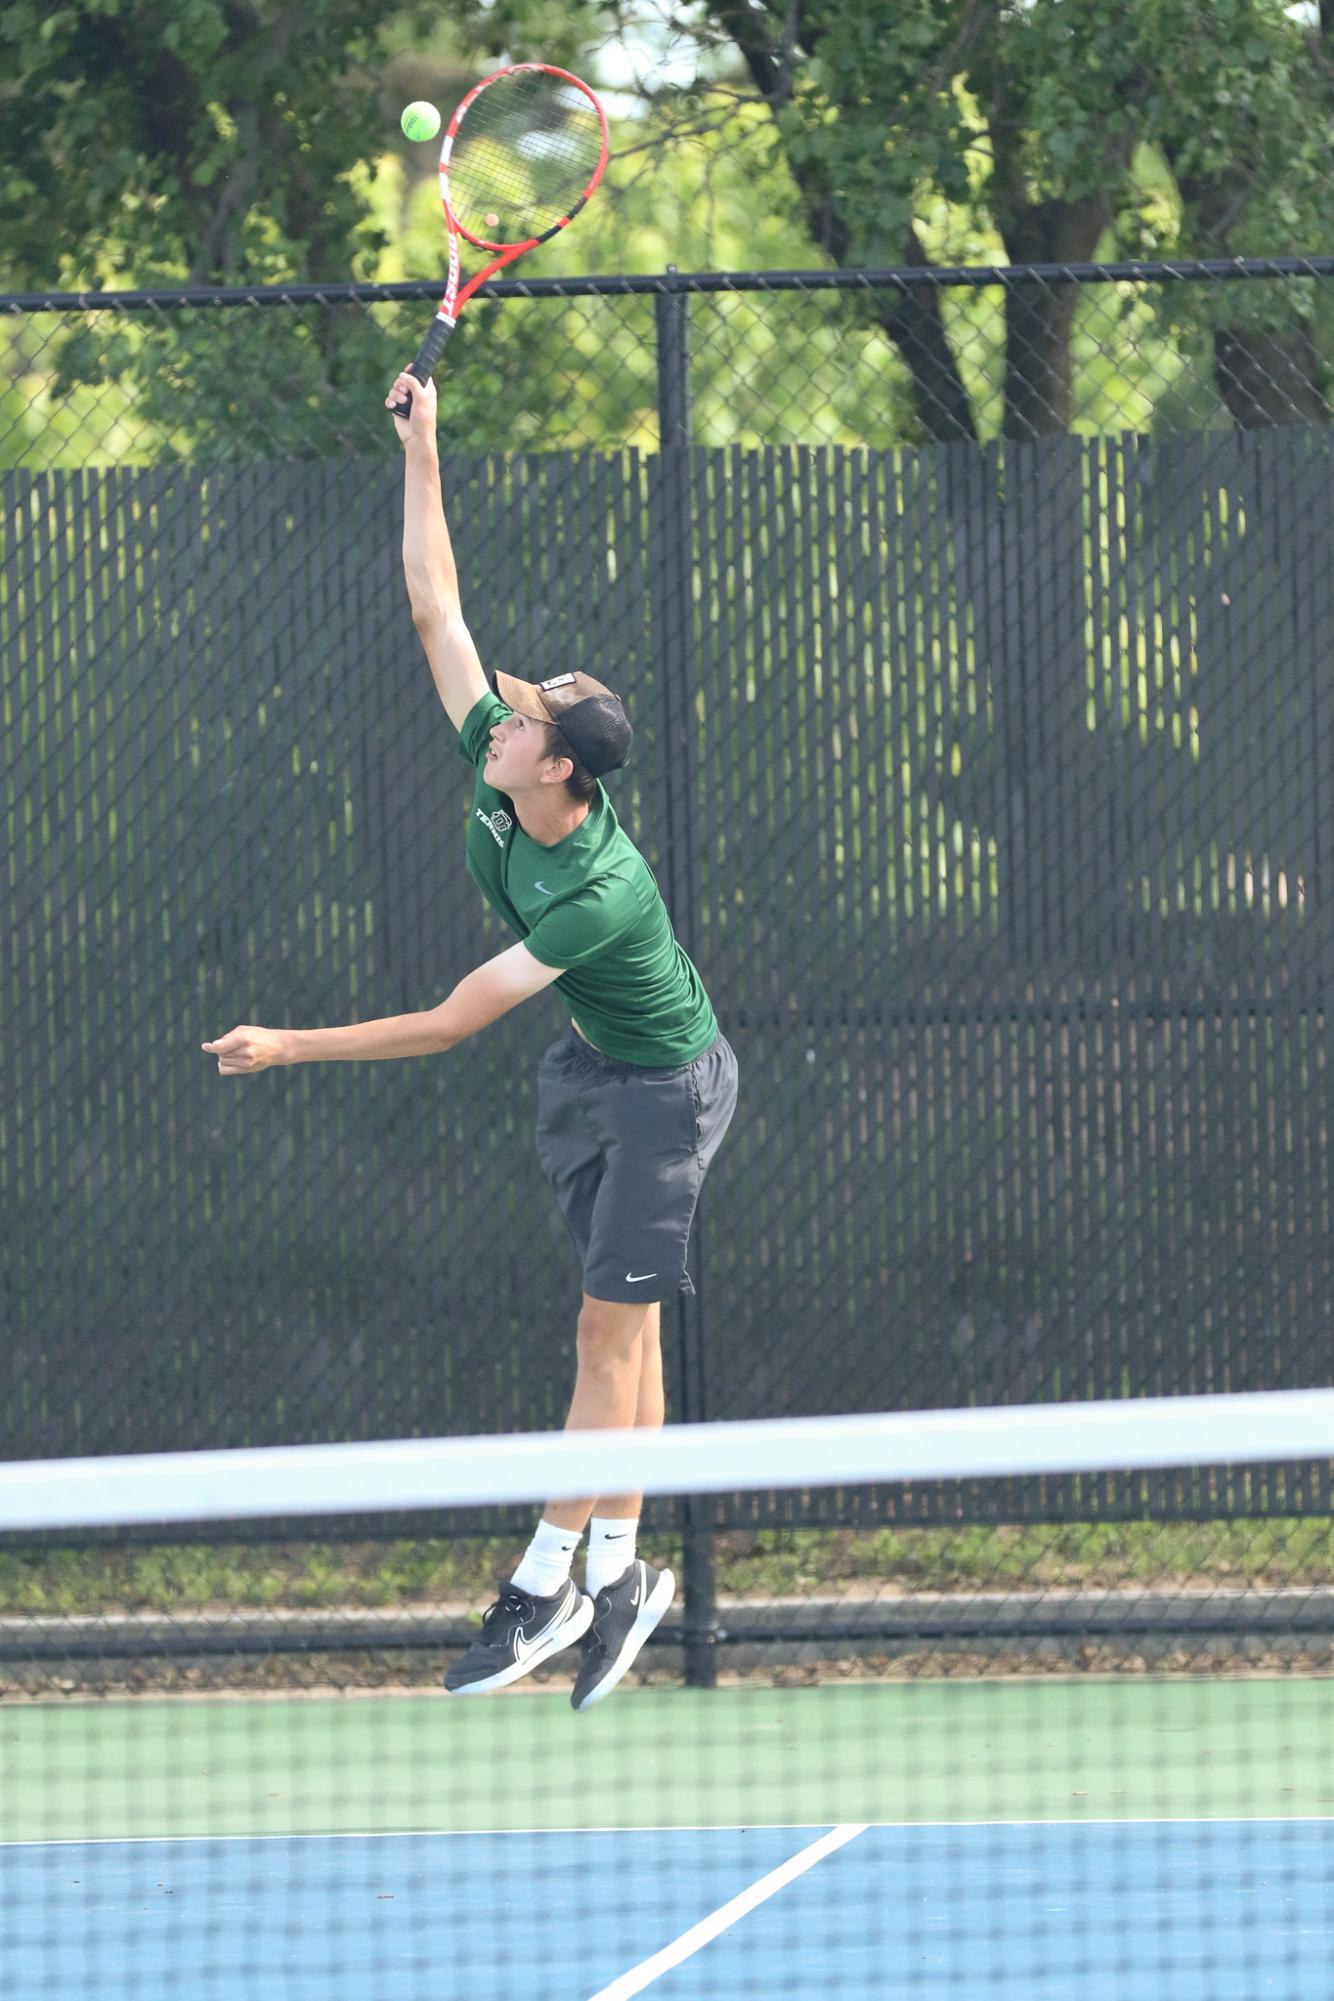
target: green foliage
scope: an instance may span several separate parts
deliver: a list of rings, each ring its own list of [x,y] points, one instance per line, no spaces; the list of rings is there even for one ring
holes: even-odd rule
[[[756,183],[740,228],[739,263],[763,264],[760,239],[812,226],[846,263],[898,262],[906,230],[940,201],[992,231],[1021,227],[1024,207],[1094,202],[1127,227],[1144,207],[1132,161],[1137,147],[1157,147],[1188,194],[1174,230],[1151,224],[1161,250],[1185,249],[1191,236],[1227,234],[1229,249],[1311,248],[1321,236],[1331,97],[1313,35],[1281,0],[1038,0],[979,9],[972,0],[902,0],[891,9],[857,0],[820,0],[802,10],[799,40],[790,40],[787,0],[710,0],[705,13],[750,65],[768,64],[770,118],[733,124],[727,139]],[[442,33],[466,61],[537,55],[587,66],[610,26],[631,35],[629,10],[585,0],[455,0],[448,15],[413,7],[389,19],[368,0],[310,0],[297,11],[268,0],[233,9],[220,0],[179,0],[166,17],[148,0],[74,0],[53,10],[30,0],[0,10],[0,158],[0,264],[9,283],[342,277],[378,266],[391,236],[373,195],[392,125],[381,89],[387,47],[438,46]],[[662,91],[645,124],[648,141],[708,110],[709,61],[701,54],[702,93]],[[668,235],[674,262],[698,227],[689,208]],[[665,151],[655,178],[664,194],[679,180]],[[719,149],[697,144],[697,160],[719,161]],[[784,182],[777,210],[762,197]]]
[[[809,198],[833,204],[843,227],[842,263],[877,262],[876,245],[896,244],[933,197],[974,210],[1000,232],[1022,226],[1026,209],[1092,202],[1124,225],[1144,205],[1135,149],[1152,145],[1169,161],[1186,198],[1171,228],[1154,218],[1160,250],[1223,248],[1261,252],[1310,250],[1328,231],[1322,203],[1334,95],[1318,37],[1283,0],[1029,0],[982,9],[969,0],[907,0],[887,9],[856,0],[823,0],[802,11],[799,40],[791,41],[786,0],[710,0],[709,17],[735,39],[752,66],[769,64],[769,100],[787,158]]]
[[[1067,263],[1127,249],[1139,254],[1273,253],[1318,250],[1326,239],[1325,169],[1334,96],[1319,35],[1280,0],[1038,0],[979,9],[971,0],[904,0],[890,10],[855,0],[822,0],[802,11],[797,40],[785,0],[709,0],[710,19],[733,36],[769,106],[813,233],[841,264],[916,262],[942,253],[922,224],[937,203],[947,206],[957,238],[971,221],[995,239],[1000,260]],[[1308,300],[1238,288],[1180,328],[1187,345],[1207,346],[1216,328],[1278,336],[1301,418],[1317,416],[1323,372],[1310,344],[1290,337],[1311,318]],[[1006,394],[1016,399],[1016,434],[1026,435],[1036,407],[1065,429],[1072,334],[1064,301],[1052,296],[1017,340],[1011,299]],[[1173,199],[1163,200],[1157,160],[1171,168]],[[924,377],[917,401],[931,425],[931,382]],[[1261,369],[1276,366],[1263,345],[1256,350]],[[1280,397],[1265,420],[1285,421]]]
[[[1185,200],[1179,246],[1203,254],[1263,254],[1314,249],[1327,238],[1326,197],[1328,144],[1334,99],[1317,41],[1281,0],[1210,0],[1210,5],[1157,5],[1145,9],[1141,29],[1141,60],[1145,71],[1144,114],[1147,133],[1168,157]]]
[[[1322,246],[1331,95],[1318,34],[1279,0],[1032,0],[980,8],[971,0],[813,0],[794,17],[784,0],[706,0],[695,80],[612,101],[617,117],[609,184],[576,228],[533,258],[533,273],[931,262],[1289,250]],[[659,0],[637,19],[629,0],[461,0],[384,15],[367,1],[183,0],[164,17],[148,0],[14,0],[0,24],[0,282],[13,286],[424,277],[442,268],[441,224],[430,162],[398,140],[393,115],[408,70],[442,92],[482,62],[542,54],[597,73],[603,44],[642,49],[668,33]],[[384,378],[414,348],[428,309],[409,315],[355,311],[86,323],[70,341],[16,327],[0,342],[0,462],[86,456],[91,426],[102,450],[137,458],[389,449],[376,409]],[[1217,386],[1217,335],[1248,340],[1256,366],[1277,354],[1316,415],[1334,341],[1313,289],[1245,287],[1136,296],[1109,334],[1103,299],[1046,299],[1017,339],[1013,297],[952,295],[943,302],[941,349],[977,438],[1025,430],[1035,407],[1058,430],[1242,420]],[[887,300],[844,301],[796,323],[733,299],[698,314],[708,333],[692,355],[698,438],[709,443],[780,437],[914,443],[940,434],[941,386],[912,361]],[[643,444],[654,440],[651,330],[645,313],[557,305],[525,313],[487,306],[466,314],[445,372],[445,416],[462,443]]]
[[[13,164],[0,183],[0,270],[7,285],[246,280],[260,283],[295,276],[345,277],[367,266],[380,246],[365,230],[365,200],[348,179],[349,168],[377,152],[382,122],[370,63],[381,12],[367,0],[304,0],[300,9],[265,0],[234,8],[221,0],[177,0],[165,15],[154,0],[77,0],[52,12],[37,0],[17,0],[0,11],[0,157]]]

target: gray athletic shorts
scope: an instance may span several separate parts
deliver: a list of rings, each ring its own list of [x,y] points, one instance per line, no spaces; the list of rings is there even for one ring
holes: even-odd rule
[[[658,1301],[695,1291],[687,1269],[688,1241],[703,1178],[731,1121],[737,1099],[737,1063],[722,1033],[694,1062],[675,1068],[655,1069],[615,1060],[594,1049],[571,1028],[548,1049],[539,1068],[537,1145],[541,1162],[580,1254],[585,1294],[611,1302]]]

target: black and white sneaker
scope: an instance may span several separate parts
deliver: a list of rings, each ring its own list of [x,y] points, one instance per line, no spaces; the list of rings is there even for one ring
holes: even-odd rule
[[[569,1580],[557,1594],[537,1597],[508,1583],[497,1602],[484,1615],[480,1636],[448,1669],[443,1680],[446,1690],[455,1694],[477,1694],[500,1689],[522,1678],[551,1656],[574,1644],[589,1630],[594,1614],[593,1602]]]
[[[572,1707],[579,1712],[592,1708],[616,1687],[673,1601],[675,1581],[671,1570],[659,1570],[639,1558],[614,1582],[599,1592],[593,1602],[591,1626],[583,1640],[581,1663],[571,1696]]]

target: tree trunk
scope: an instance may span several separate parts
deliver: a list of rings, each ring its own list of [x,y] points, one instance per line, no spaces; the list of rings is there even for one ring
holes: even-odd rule
[[[962,376],[945,332],[938,289],[926,286],[903,290],[887,307],[876,306],[875,321],[899,349],[912,377],[915,413],[926,440],[948,443],[977,442],[976,424]],[[791,95],[791,41],[796,16],[789,18],[787,44],[772,43],[764,13],[744,0],[716,0],[711,11],[720,26],[733,37],[751,79],[778,126],[779,115]],[[840,268],[848,268],[852,245],[850,228],[815,155],[787,152],[787,163],[800,197],[804,221],[813,242],[823,248]],[[925,270],[931,265],[911,222],[905,232],[903,263]]]
[[[1006,289],[1006,345],[1003,432],[1006,437],[1021,439],[1067,434],[1074,414],[1071,336],[1080,288],[1070,282],[1015,279]],[[1090,260],[1110,219],[1109,204],[1101,197],[1075,202],[1055,200],[1017,205],[998,217],[1008,253],[1013,263],[1075,263]]]
[[[1271,333],[1235,326],[1217,330],[1214,336],[1214,368],[1219,393],[1236,427],[1247,430],[1286,425],[1326,425],[1331,415],[1320,385],[1320,360],[1307,328],[1300,326],[1287,333]]]
[[[1007,287],[1003,435],[1014,439],[1064,435],[1069,431],[1072,414],[1072,377],[1070,337],[1079,289],[1072,284],[1048,284],[1038,281],[1012,281]]]
[[[1296,424],[1327,425],[1331,414],[1323,392],[1320,358],[1308,329],[1294,309],[1288,327],[1277,331],[1249,324],[1240,312],[1232,324],[1212,330],[1214,382],[1222,402],[1238,429],[1253,430]],[[1231,236],[1239,219],[1244,216],[1248,190],[1243,180],[1177,174],[1178,183],[1197,254],[1212,257],[1232,256]],[[1272,301],[1271,285],[1289,285],[1291,280],[1260,281]],[[1244,284],[1237,305],[1243,305],[1254,288]],[[1176,172],[1174,149],[1165,148],[1169,166]],[[1292,307],[1299,307],[1299,299],[1292,294]]]
[[[923,285],[904,290],[877,317],[886,335],[896,343],[912,376],[915,413],[926,437],[938,443],[977,442],[976,423],[969,398],[943,323],[939,288]],[[904,262],[916,268],[929,268],[929,261],[913,228],[908,229]]]

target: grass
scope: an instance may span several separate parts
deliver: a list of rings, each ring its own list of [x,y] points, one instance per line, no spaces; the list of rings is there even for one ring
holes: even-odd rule
[[[730,1531],[718,1537],[718,1593],[725,1598],[819,1597],[877,1584],[886,1592],[1178,1586],[1186,1584],[1314,1585],[1334,1582],[1334,1522],[1300,1517],[1206,1522],[914,1528]],[[57,1616],[229,1607],[368,1608],[484,1601],[518,1555],[516,1541],[401,1540],[383,1542],[144,1546],[0,1553],[0,1614]],[[677,1556],[672,1537],[645,1537],[655,1556]]]

